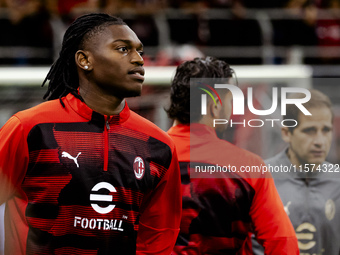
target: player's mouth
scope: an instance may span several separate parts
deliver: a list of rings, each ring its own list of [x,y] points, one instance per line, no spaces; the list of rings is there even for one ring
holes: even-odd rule
[[[315,157],[323,157],[325,154],[326,153],[322,150],[315,150],[311,151],[311,154]]]
[[[128,74],[131,78],[139,80],[143,82],[144,80],[144,76],[145,72],[144,68],[140,66],[141,67],[137,67],[128,71]]]

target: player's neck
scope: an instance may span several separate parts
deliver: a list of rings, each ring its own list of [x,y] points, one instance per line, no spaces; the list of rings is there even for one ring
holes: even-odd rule
[[[179,120],[175,119],[172,126],[174,127],[175,126],[182,124]]]
[[[109,116],[119,114],[124,108],[125,104],[125,100],[113,96],[107,95],[91,90],[85,90],[80,87],[79,92],[87,106],[88,106],[93,110],[101,114]]]

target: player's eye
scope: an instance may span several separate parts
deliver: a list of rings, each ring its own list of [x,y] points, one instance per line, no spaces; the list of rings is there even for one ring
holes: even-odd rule
[[[316,129],[314,128],[306,128],[308,129],[304,129],[303,132],[307,134],[311,135],[315,133],[316,133]]]
[[[119,47],[118,50],[119,51],[123,52],[127,52],[128,50],[128,48],[124,46],[123,47]]]
[[[332,131],[332,128],[328,127],[324,127],[322,131],[325,133],[328,133]]]

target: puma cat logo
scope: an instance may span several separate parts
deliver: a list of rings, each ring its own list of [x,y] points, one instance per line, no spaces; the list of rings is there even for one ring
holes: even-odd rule
[[[71,159],[74,161],[78,169],[79,167],[79,165],[77,161],[78,158],[81,153],[80,151],[76,157],[71,156],[69,153],[68,153],[64,151],[63,151],[61,156],[64,157]]]
[[[289,209],[288,208],[291,203],[291,201],[289,201],[285,207],[284,205],[284,209],[288,216],[290,215]]]

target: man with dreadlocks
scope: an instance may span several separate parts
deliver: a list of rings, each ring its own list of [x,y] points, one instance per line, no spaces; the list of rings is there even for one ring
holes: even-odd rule
[[[33,108],[15,114],[0,131],[0,204],[6,203],[5,224],[5,254],[170,254],[178,234],[181,210],[181,202],[179,168],[174,144],[167,135],[153,124],[130,110],[124,98],[140,95],[144,78],[143,59],[143,46],[136,35],[121,19],[105,14],[87,14],[75,20],[65,33],[62,48],[58,59],[51,68],[43,84],[49,80],[48,90],[45,97],[49,100]]]

